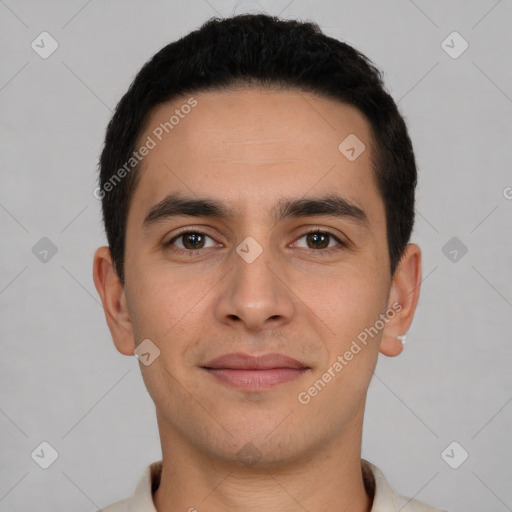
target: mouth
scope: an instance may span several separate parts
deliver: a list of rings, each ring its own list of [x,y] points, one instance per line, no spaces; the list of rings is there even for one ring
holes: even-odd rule
[[[258,356],[240,353],[233,353],[220,356],[201,367],[217,380],[226,385],[246,391],[260,391],[272,388],[280,384],[292,381],[302,376],[310,367],[290,357],[275,353]]]

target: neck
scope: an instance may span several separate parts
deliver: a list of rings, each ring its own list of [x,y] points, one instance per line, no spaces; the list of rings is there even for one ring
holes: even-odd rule
[[[163,464],[160,485],[152,497],[158,512],[167,512],[175,510],[217,512],[231,510],[242,512],[258,512],[262,510],[278,510],[285,512],[300,510],[370,512],[373,498],[365,488],[361,467],[361,447],[362,413],[353,428],[349,428],[340,436],[292,462],[280,464],[260,464],[256,467],[244,466],[237,462],[221,460],[192,445],[164,421],[157,413],[160,435],[162,442],[162,456]]]

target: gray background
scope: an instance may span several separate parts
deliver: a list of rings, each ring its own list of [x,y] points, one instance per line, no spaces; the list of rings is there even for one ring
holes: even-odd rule
[[[381,468],[396,491],[456,512],[512,511],[511,461],[512,385],[512,242],[511,114],[512,110],[512,6],[510,0],[453,1],[397,0],[386,1],[254,1],[192,0],[186,2],[81,0],[44,2],[0,0],[0,101],[1,123],[0,254],[1,360],[0,383],[0,511],[89,511],[131,495],[144,468],[161,455],[153,404],[141,379],[137,358],[123,356],[114,349],[92,278],[93,250],[104,244],[99,201],[93,197],[97,162],[107,123],[116,104],[143,63],[164,45],[196,28],[211,16],[264,10],[285,17],[315,20],[325,32],[359,48],[384,70],[386,83],[408,123],[419,163],[418,216],[412,241],[422,246],[424,279],[417,313],[403,353],[398,359],[381,356],[369,394],[362,455]],[[51,444],[58,453],[58,459],[45,471],[30,456],[43,440]],[[42,59],[30,45],[45,30],[60,44],[50,58]],[[459,58],[450,57],[440,44],[455,30],[470,44]],[[469,458],[455,470],[440,455],[454,440],[469,453]],[[42,262],[31,249],[45,236],[58,248],[56,254]],[[462,447],[448,452],[452,465],[462,458]],[[444,246],[454,236],[459,246]],[[460,51],[460,40],[447,43]],[[461,243],[469,250],[462,257]]]

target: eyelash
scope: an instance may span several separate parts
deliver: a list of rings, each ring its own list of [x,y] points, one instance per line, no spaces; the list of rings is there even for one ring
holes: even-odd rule
[[[337,251],[348,247],[348,245],[331,232],[326,230],[315,229],[306,232],[297,238],[297,240],[311,234],[320,234],[327,235],[335,240],[339,244],[338,247],[333,247],[322,249],[305,249],[312,252],[319,256],[329,255],[333,251]],[[181,232],[174,236],[174,237],[164,244],[166,248],[178,253],[192,254],[200,251],[202,249],[184,249],[173,247],[174,242],[185,235],[190,234],[197,234],[205,236],[213,240],[213,237],[203,232],[189,229]]]

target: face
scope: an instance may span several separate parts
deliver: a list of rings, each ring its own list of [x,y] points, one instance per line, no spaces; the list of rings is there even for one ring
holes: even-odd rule
[[[398,316],[397,308],[390,314],[392,299],[384,205],[376,186],[371,159],[373,150],[369,124],[355,108],[308,93],[254,89],[192,94],[197,103],[192,109],[183,109],[188,97],[158,106],[148,120],[137,148],[151,138],[156,144],[145,157],[128,215],[125,252],[125,285],[120,302],[125,302],[130,322],[121,335],[113,333],[117,347],[127,354],[147,338],[161,352],[150,365],[140,365],[144,381],[155,403],[162,437],[175,438],[220,459],[235,461],[253,450],[259,463],[296,459],[336,443],[361,428],[366,393],[376,361],[383,332],[389,330]],[[179,109],[182,114],[169,133],[158,129]],[[352,133],[366,146],[349,145],[338,147]]]

